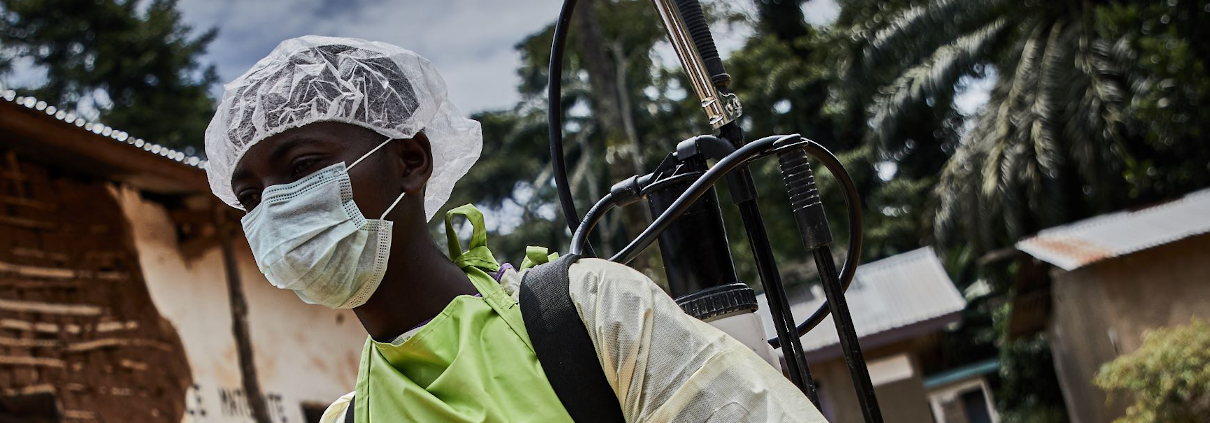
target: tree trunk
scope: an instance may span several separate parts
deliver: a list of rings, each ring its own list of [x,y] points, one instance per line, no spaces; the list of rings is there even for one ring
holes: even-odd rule
[[[247,303],[242,288],[242,284],[232,242],[233,223],[225,215],[225,205],[216,205],[216,230],[221,248],[225,270],[231,310],[232,328],[237,348],[237,356],[243,387],[244,395],[255,423],[271,423],[269,412],[257,376],[247,318]]]
[[[806,23],[800,6],[803,1],[795,0],[754,0],[758,10],[759,22],[758,28],[764,32],[775,36],[794,51],[796,55],[806,58],[810,51],[794,42],[810,34],[810,29]]]
[[[584,68],[588,73],[590,88],[593,95],[594,114],[607,144],[606,156],[611,184],[632,175],[643,173],[639,134],[630,112],[623,71],[625,66],[619,54],[610,55],[606,50],[608,43],[604,38],[595,9],[596,2],[588,2],[575,11],[574,17],[577,30],[575,34]],[[645,227],[650,218],[643,207],[629,207],[623,210],[623,227],[628,237],[637,236]]]

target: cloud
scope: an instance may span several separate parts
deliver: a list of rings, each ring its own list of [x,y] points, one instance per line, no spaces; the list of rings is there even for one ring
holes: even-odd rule
[[[40,86],[47,81],[47,72],[46,68],[35,65],[32,57],[28,56],[20,56],[11,62],[11,68],[7,74],[0,74],[0,85],[11,88],[20,88]]]
[[[802,4],[802,9],[804,16],[806,22],[813,25],[824,26],[832,24],[839,16],[840,8],[835,0],[808,0]]]
[[[957,83],[957,91],[954,98],[954,104],[957,111],[967,118],[974,117],[979,111],[990,99],[990,93],[998,78],[998,75],[994,68],[989,68],[985,75],[980,77],[962,76]]]
[[[431,60],[446,79],[453,103],[465,112],[504,108],[515,104],[519,97],[516,88],[519,81],[515,71],[521,60],[512,47],[525,36],[554,21],[562,0],[521,0],[497,1],[458,0],[183,0],[178,5],[186,22],[200,31],[212,27],[218,28],[219,32],[204,60],[214,62],[223,81],[230,81],[244,72],[284,39],[310,34],[364,38],[398,45],[413,50]]]

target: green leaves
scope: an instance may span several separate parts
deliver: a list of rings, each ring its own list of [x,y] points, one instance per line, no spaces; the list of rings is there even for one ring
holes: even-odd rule
[[[1121,131],[1127,138],[1137,141],[1124,146],[1135,157],[1125,165],[1124,176],[1131,196],[1153,200],[1173,196],[1204,185],[1210,178],[1210,152],[1204,147],[1208,134],[1202,122],[1210,121],[1210,61],[1210,45],[1202,41],[1210,37],[1210,2],[1203,0],[1182,0],[1169,2],[1139,2],[1115,3],[1096,9],[1097,36],[1110,42],[1098,47],[1105,50],[1102,57],[1125,74],[1124,86],[1128,100],[1121,109],[1125,124]]]
[[[1129,393],[1134,403],[1128,407],[1126,415],[1116,420],[1115,423],[1193,423],[1204,421],[1205,416],[1210,415],[1210,324],[1195,317],[1189,324],[1157,329],[1145,333],[1142,347],[1103,366],[1092,381],[1100,388],[1120,394]]]

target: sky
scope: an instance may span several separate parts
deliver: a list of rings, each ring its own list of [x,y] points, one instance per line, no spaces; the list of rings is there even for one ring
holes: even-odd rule
[[[222,84],[235,79],[268,53],[282,40],[307,34],[354,37],[391,43],[414,51],[432,61],[446,80],[452,102],[464,113],[511,108],[519,99],[517,70],[521,57],[513,48],[523,38],[556,20],[563,0],[180,0],[178,6],[184,21],[198,34],[210,28],[218,28],[218,35],[202,59],[203,63],[216,65]],[[806,22],[815,25],[828,25],[837,18],[840,9],[834,0],[808,0],[802,6]],[[714,29],[716,41],[723,57],[741,46],[753,31],[742,25]],[[37,86],[45,77],[45,72],[19,60],[13,72],[2,79],[10,86]],[[676,66],[674,53],[666,43],[656,49],[657,58],[670,66]],[[753,16],[753,0],[733,0],[726,3],[734,10]],[[222,97],[222,86],[218,85],[211,90],[216,98]],[[717,5],[724,0],[702,0]]]
[[[464,113],[510,108],[519,101],[517,69],[521,60],[514,47],[520,40],[556,19],[563,0],[180,0],[178,6],[184,21],[198,32],[217,27],[218,33],[202,60],[215,65],[223,83],[236,78],[269,52],[282,40],[308,34],[355,37],[391,43],[413,50],[432,61],[446,80],[452,102]],[[815,25],[828,25],[840,15],[836,0],[808,0],[802,6],[806,22]],[[741,25],[715,29],[715,37],[724,58],[751,35],[751,29]],[[957,100],[958,109],[969,117],[986,101],[989,81],[976,81]],[[36,86],[45,74],[18,60],[12,73],[2,78],[11,86]],[[675,67],[675,56],[668,45],[656,48],[657,58]],[[752,15],[754,7],[751,0],[735,0],[728,3],[734,10]],[[213,88],[214,97],[221,97],[222,85]],[[723,0],[703,0],[718,5]]]
[[[308,34],[355,37],[390,43],[415,51],[434,63],[447,82],[452,102],[466,113],[511,107],[520,98],[515,88],[519,81],[515,72],[521,60],[513,46],[524,37],[538,30],[556,19],[563,0],[181,0],[178,5],[185,22],[199,31],[213,27],[219,30],[218,37],[210,46],[204,60],[215,64],[224,83],[237,77],[272,50],[281,40]],[[803,7],[809,23],[826,24],[834,20],[840,11],[833,0],[810,0]],[[717,33],[719,48],[725,53],[736,48],[751,31],[745,28],[732,28],[724,33]],[[751,8],[751,0],[733,1],[743,11]],[[657,52],[663,57],[674,58],[669,50]],[[215,88],[216,98],[222,89]]]
[[[556,19],[561,2],[557,0],[519,0],[497,1],[471,0],[181,0],[178,6],[186,23],[198,29],[217,27],[220,33],[203,59],[215,64],[224,83],[237,77],[272,50],[282,40],[307,34],[354,37],[391,43],[414,51],[432,61],[447,81],[453,103],[466,112],[507,107],[517,100],[515,71],[520,59],[512,47],[524,37]]]

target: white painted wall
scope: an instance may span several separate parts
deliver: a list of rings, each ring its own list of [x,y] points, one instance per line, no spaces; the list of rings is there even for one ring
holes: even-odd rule
[[[172,324],[180,337],[192,372],[193,386],[187,394],[184,423],[231,422],[251,422],[242,389],[221,252],[217,247],[189,260],[179,253],[176,230],[164,207],[158,203],[142,199],[137,191],[126,188],[111,189],[131,226],[135,245],[150,294],[161,315]],[[259,381],[275,423],[303,423],[302,404],[324,405],[353,389],[360,354],[366,335],[353,313],[304,304],[293,293],[273,288],[258,271],[246,243],[240,238],[235,246],[249,309],[249,323]]]

